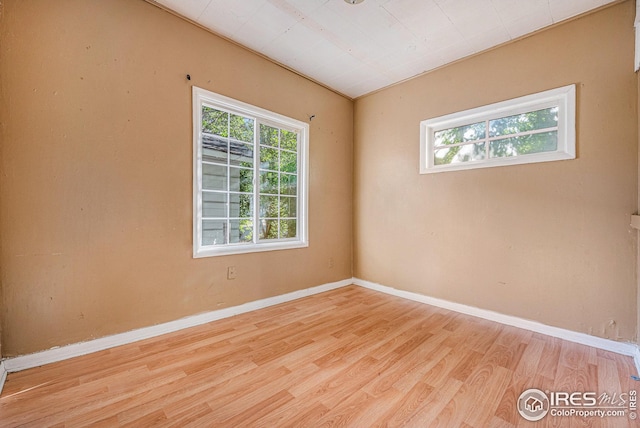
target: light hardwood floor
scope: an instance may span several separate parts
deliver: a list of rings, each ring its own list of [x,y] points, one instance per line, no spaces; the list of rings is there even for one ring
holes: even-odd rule
[[[631,358],[356,287],[351,286],[97,353],[9,375],[0,400],[0,426],[146,426],[303,427],[342,426],[489,427],[535,426],[524,420],[516,410],[517,397],[526,389],[620,393],[639,387],[640,383],[630,379],[636,372]],[[636,426],[627,417],[602,419],[562,418],[546,416],[537,426]]]

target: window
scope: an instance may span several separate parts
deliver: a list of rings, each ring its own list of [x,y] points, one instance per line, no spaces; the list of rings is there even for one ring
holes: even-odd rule
[[[482,168],[527,163],[552,161],[575,158],[575,85],[569,85],[564,87],[448,115],[426,120],[421,122],[421,174],[465,169]]]
[[[195,87],[193,91],[194,140],[194,215],[193,236],[194,257],[202,257],[303,247],[307,247],[307,172],[308,124]]]

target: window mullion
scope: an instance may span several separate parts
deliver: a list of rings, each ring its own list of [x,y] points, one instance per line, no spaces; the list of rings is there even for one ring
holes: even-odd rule
[[[281,149],[282,129],[278,128],[278,162],[277,167],[278,165],[278,170],[277,174],[278,180],[278,186],[276,190],[277,198],[277,231],[278,234],[276,239],[280,239],[281,235],[280,226],[281,228],[280,214],[281,216],[281,199],[280,184],[282,167],[281,164]]]
[[[489,133],[489,120],[486,120],[485,123],[485,159],[489,159],[490,153]]]
[[[259,204],[260,200],[259,196],[260,192],[260,166],[259,162],[260,158],[260,128],[261,122],[257,117],[254,123],[255,123],[253,143],[254,145],[254,175],[253,198],[254,202],[253,205],[254,209],[253,216],[253,243],[257,245],[259,238]]]
[[[227,113],[228,117],[227,124],[227,160],[226,171],[227,169],[226,179],[227,183],[226,212],[225,244],[230,244],[230,231],[231,227],[230,222],[230,213],[231,197],[230,188],[231,190],[230,181],[230,176],[231,172],[230,168],[231,154],[231,114]]]
[[[551,127],[538,129],[527,131],[520,132],[509,134],[504,134],[495,136],[490,138],[491,141],[499,140],[509,138],[514,138],[524,136],[539,134],[556,131],[559,129],[556,125],[555,127]]]
[[[483,143],[484,139],[486,138],[482,138],[480,139],[465,141],[460,143],[456,143],[444,145],[436,146],[433,147],[434,151],[437,150],[445,148],[450,148],[469,145],[474,144],[478,144]]]

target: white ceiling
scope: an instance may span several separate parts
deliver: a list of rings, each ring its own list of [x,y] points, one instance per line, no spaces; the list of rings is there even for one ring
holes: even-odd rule
[[[347,4],[344,0],[154,0],[158,4],[198,23],[223,36],[262,54],[351,98],[355,98],[467,56],[487,49],[616,0],[368,0],[356,5]]]

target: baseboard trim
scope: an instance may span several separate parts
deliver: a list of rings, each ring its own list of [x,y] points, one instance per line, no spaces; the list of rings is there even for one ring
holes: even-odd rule
[[[466,305],[407,291],[397,289],[357,278],[353,278],[353,284],[366,288],[403,298],[427,304],[449,310],[524,329],[554,337],[632,357],[634,358],[636,369],[640,374],[640,349],[635,343],[619,342],[590,335],[547,325],[538,322]]]
[[[347,286],[352,284],[391,295],[496,322],[601,349],[632,357],[636,366],[636,370],[640,373],[640,348],[633,343],[619,342],[547,325],[538,322],[428,296],[398,289],[354,277],[347,279],[285,294],[250,302],[237,306],[204,313],[156,325],[96,339],[55,348],[26,355],[9,358],[0,362],[0,394],[6,378],[7,374],[64,360],[123,345],[241,314]]]
[[[640,348],[639,346],[635,346],[635,348],[633,356],[634,362],[636,367],[637,373],[636,375],[640,374]]]
[[[7,377],[7,373],[8,373],[5,366],[4,361],[0,361],[0,394],[1,394]]]
[[[154,337],[248,312],[343,287],[353,284],[352,279],[348,278],[337,282],[329,283],[281,295],[250,302],[232,307],[200,314],[165,323],[87,341],[54,348],[26,355],[6,359],[1,363],[5,378],[7,372],[11,373],[60,361],[119,346]]]

